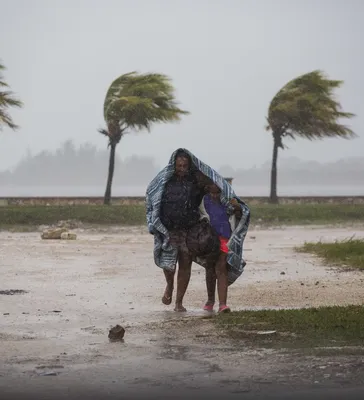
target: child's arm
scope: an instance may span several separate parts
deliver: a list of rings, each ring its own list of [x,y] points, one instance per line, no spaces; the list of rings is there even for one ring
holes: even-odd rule
[[[205,208],[204,203],[204,197],[203,197],[199,207],[200,219],[200,221],[205,220],[207,220],[209,223],[210,219],[209,216]]]

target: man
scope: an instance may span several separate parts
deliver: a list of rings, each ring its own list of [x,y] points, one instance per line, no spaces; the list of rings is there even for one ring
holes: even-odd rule
[[[190,279],[192,263],[192,256],[186,245],[186,240],[189,229],[199,222],[200,217],[199,210],[199,206],[205,193],[204,193],[202,180],[198,181],[196,174],[191,168],[192,162],[188,154],[182,151],[176,153],[175,164],[175,173],[166,184],[161,203],[160,218],[162,223],[169,232],[170,236],[170,244],[178,249],[178,266],[177,289],[175,311],[186,311],[183,305],[183,299],[189,283]],[[167,305],[171,304],[174,285],[175,270],[171,271],[165,269],[164,272],[167,285],[164,294],[162,298],[162,302]]]

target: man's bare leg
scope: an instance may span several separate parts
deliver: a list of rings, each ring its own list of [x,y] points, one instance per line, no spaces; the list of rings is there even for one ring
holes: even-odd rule
[[[183,299],[187,289],[190,280],[192,263],[192,257],[185,251],[180,252],[178,259],[178,266],[177,287],[177,291],[176,300],[175,311],[182,312],[186,311],[186,309],[183,305]]]
[[[172,271],[164,270],[164,273],[167,285],[163,296],[162,299],[162,303],[166,305],[170,305],[172,301],[172,298],[174,286],[174,281],[175,271]]]

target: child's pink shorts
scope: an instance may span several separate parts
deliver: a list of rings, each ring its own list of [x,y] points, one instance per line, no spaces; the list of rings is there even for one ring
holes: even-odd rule
[[[227,239],[223,237],[220,236],[219,238],[220,240],[220,250],[224,253],[228,253],[228,249],[227,244],[229,239]]]

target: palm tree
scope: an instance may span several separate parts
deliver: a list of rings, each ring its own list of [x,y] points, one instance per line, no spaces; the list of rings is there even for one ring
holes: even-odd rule
[[[104,204],[110,204],[111,198],[111,190],[114,171],[115,157],[115,150],[122,137],[126,134],[132,131],[139,131],[145,129],[149,132],[153,123],[179,122],[181,115],[187,115],[189,112],[179,109],[176,103],[174,93],[174,88],[169,78],[162,74],[140,74],[136,72],[132,72],[120,76],[112,82],[106,94],[104,102],[104,118],[107,128],[98,131],[108,138],[110,150],[107,184],[104,199]]]
[[[271,181],[270,200],[273,204],[278,202],[277,191],[277,168],[278,148],[284,149],[283,138],[288,137],[293,139],[300,137],[312,140],[319,140],[328,137],[339,137],[347,139],[355,137],[355,133],[348,127],[338,121],[344,118],[353,118],[354,114],[342,111],[341,104],[335,100],[334,91],[342,85],[343,81],[327,79],[322,71],[316,70],[300,76],[290,81],[275,95],[270,104],[267,118],[268,124],[266,129],[272,132],[273,140],[273,152],[271,174]]]
[[[6,126],[15,131],[18,127],[13,121],[8,111],[9,107],[14,107],[21,108],[23,105],[21,101],[13,97],[13,93],[9,89],[9,85],[5,81],[2,72],[6,69],[4,65],[0,63],[0,130],[2,130],[4,126]]]

